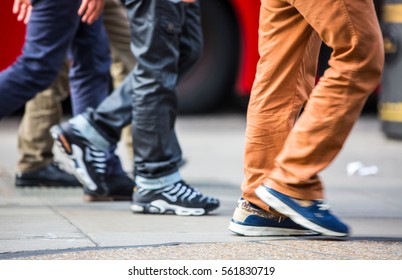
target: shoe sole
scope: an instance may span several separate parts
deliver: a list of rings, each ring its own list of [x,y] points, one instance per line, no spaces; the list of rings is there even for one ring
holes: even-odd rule
[[[163,200],[156,200],[149,203],[134,203],[130,205],[131,210],[135,213],[139,213],[158,214],[172,213],[179,216],[200,216],[208,213],[209,212],[202,208],[187,208],[175,205],[170,204]]]
[[[344,237],[348,235],[347,233],[338,232],[330,230],[314,223],[307,219],[296,211],[290,207],[281,200],[274,195],[269,192],[265,190],[265,186],[259,186],[255,191],[258,197],[262,200],[268,205],[272,207],[277,211],[284,215],[288,216],[291,219],[296,223],[304,227],[312,230],[321,234],[329,236]]]
[[[282,228],[268,227],[263,227],[247,226],[239,224],[235,222],[231,221],[228,229],[234,233],[238,235],[247,236],[261,237],[268,236],[305,236],[318,235],[318,233],[310,230],[302,230]]]
[[[78,145],[70,144],[63,134],[63,131],[57,126],[52,127],[50,131],[52,136],[56,143],[56,145],[62,153],[69,158],[69,163],[74,174],[78,180],[82,184],[90,190],[95,192],[98,188],[94,181],[93,181],[89,175],[83,160],[83,151]]]
[[[16,187],[21,188],[29,187],[33,188],[38,187],[46,187],[50,188],[54,187],[63,188],[82,188],[82,185],[77,185],[61,184],[57,181],[49,181],[26,179],[28,180],[20,179],[16,179],[15,184]]]
[[[84,193],[83,200],[86,202],[98,202],[117,201],[130,201],[132,200],[131,197],[119,196],[96,196],[85,194]]]

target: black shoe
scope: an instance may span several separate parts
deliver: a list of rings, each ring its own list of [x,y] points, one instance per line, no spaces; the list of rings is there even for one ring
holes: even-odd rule
[[[109,192],[109,188],[106,179],[106,171],[107,167],[106,158],[106,153],[101,151],[96,148],[84,138],[79,134],[81,133],[73,129],[70,123],[66,122],[60,125],[53,126],[50,131],[52,136],[55,140],[56,146],[60,148],[63,153],[67,154],[71,161],[74,173],[79,181],[84,185],[84,194],[87,195],[103,197],[108,196]]]
[[[63,170],[59,168],[56,164],[52,163],[44,167],[34,171],[18,173],[16,175],[15,183],[16,187],[30,187],[43,186],[50,187],[54,186],[77,187],[82,187],[82,185],[74,176]]]
[[[84,193],[84,201],[88,202],[107,201],[131,201],[133,195],[134,181],[130,177],[125,174],[114,174],[106,177],[106,181],[109,189],[108,195],[102,196],[95,195]]]
[[[133,201],[131,206],[131,210],[136,213],[143,213],[162,214],[171,212],[177,215],[187,216],[192,215],[204,215],[214,210],[219,207],[219,200],[215,198],[204,195],[184,182],[183,180],[162,189],[150,190],[138,187],[133,196]]]

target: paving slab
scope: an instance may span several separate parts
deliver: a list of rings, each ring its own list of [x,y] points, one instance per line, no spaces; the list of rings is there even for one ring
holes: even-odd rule
[[[379,120],[374,116],[365,116],[360,119],[340,154],[329,168],[322,173],[328,200],[334,211],[352,227],[352,236],[343,240],[319,237],[312,238],[240,237],[229,232],[227,228],[237,200],[241,194],[239,188],[242,178],[242,169],[245,123],[245,116],[241,114],[219,114],[215,115],[183,117],[178,120],[177,129],[187,163],[181,171],[184,178],[205,193],[217,196],[221,199],[221,207],[210,215],[198,217],[182,217],[171,215],[142,215],[130,213],[129,202],[111,202],[89,203],[82,202],[82,189],[66,188],[14,188],[15,165],[18,158],[16,137],[19,119],[11,118],[0,123],[0,259],[343,259],[402,259],[402,141],[388,139],[382,134]],[[376,165],[380,171],[374,176],[348,176],[345,165],[354,161],[360,161],[367,165]],[[132,166],[120,145],[119,151],[123,156],[125,169],[129,170]]]

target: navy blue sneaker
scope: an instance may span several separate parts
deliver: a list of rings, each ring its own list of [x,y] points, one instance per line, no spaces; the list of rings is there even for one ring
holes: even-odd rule
[[[295,223],[287,217],[275,215],[262,209],[255,205],[241,198],[239,201],[232,218],[229,226],[229,230],[239,235],[248,236],[285,236],[308,235],[315,235],[319,233],[307,229]]]
[[[329,206],[322,200],[314,200],[308,201],[295,199],[276,191],[271,188],[261,184],[255,191],[259,198],[265,202],[268,205],[280,213],[287,216],[300,225],[304,227],[320,233],[324,235],[341,237],[349,235],[349,227],[341,221],[329,211]]]

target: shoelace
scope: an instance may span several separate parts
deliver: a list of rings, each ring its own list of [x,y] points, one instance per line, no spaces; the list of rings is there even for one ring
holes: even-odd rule
[[[329,204],[327,204],[327,202],[323,200],[320,200],[317,204],[318,209],[323,211],[331,209],[330,208]]]
[[[183,182],[179,182],[175,184],[164,189],[163,191],[169,194],[170,195],[175,196],[183,201],[186,199],[190,201],[198,196],[200,196],[199,200],[205,199],[203,198],[206,197],[202,194],[196,189],[188,185]]]

